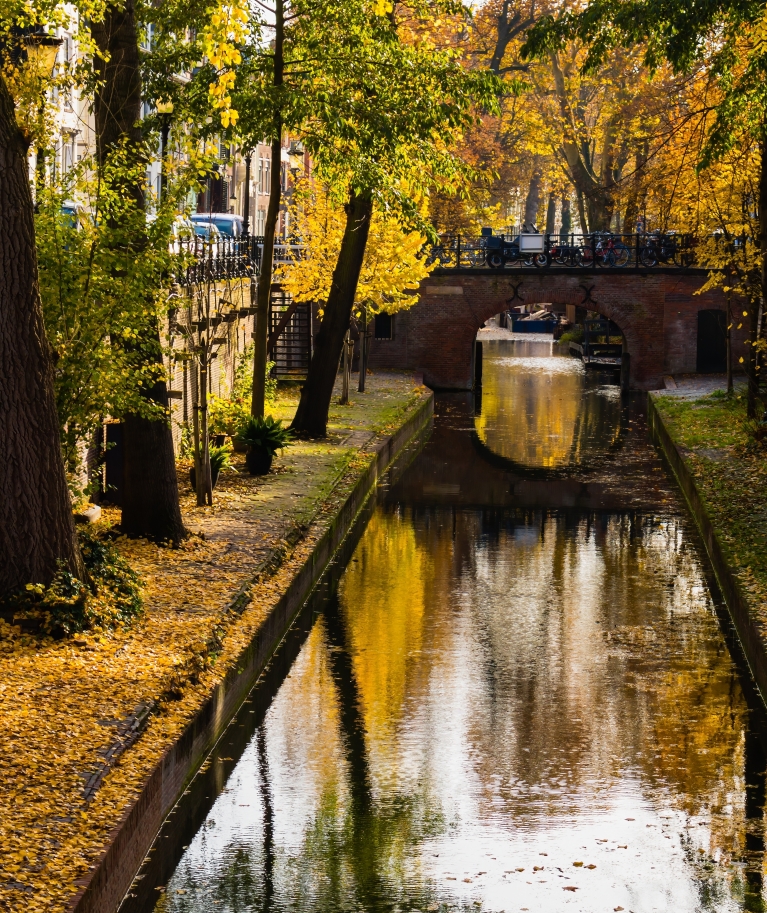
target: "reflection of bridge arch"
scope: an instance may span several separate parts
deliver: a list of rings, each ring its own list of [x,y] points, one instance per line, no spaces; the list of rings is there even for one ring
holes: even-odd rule
[[[402,502],[415,510],[430,509],[538,509],[602,511],[655,508],[662,498],[657,489],[663,481],[662,474],[651,472],[642,461],[658,459],[646,439],[646,431],[642,422],[636,420],[624,428],[621,439],[622,449],[609,454],[595,466],[542,476],[491,453],[487,448],[478,445],[472,429],[474,418],[472,394],[455,394],[440,397],[435,404],[435,412],[439,417],[427,446],[431,458],[414,463],[386,496],[390,503]],[[620,458],[621,474],[617,476],[610,468],[616,458]],[[638,487],[635,492],[627,488],[625,479],[635,479]]]
[[[435,388],[471,389],[472,381],[473,341],[486,320],[504,310],[522,304],[550,303],[582,306],[612,320],[623,331],[631,361],[631,385],[638,389],[662,389],[664,375],[696,372],[698,311],[725,308],[724,295],[718,290],[696,295],[708,276],[704,270],[656,270],[623,272],[618,270],[535,270],[493,271],[476,269],[436,273],[422,284],[419,303],[410,311],[395,316],[393,340],[373,340],[370,367],[406,369],[423,373],[425,382]],[[736,360],[746,338],[745,334],[732,340]]]
[[[551,353],[551,342],[518,342],[511,350],[506,342],[488,341],[483,356],[487,362],[487,370],[481,391],[476,394],[477,409],[474,421],[477,443],[489,461],[500,461],[511,470],[540,477],[556,477],[603,462],[605,457],[619,447],[625,413],[617,386],[600,384],[599,376],[586,371],[579,360]]]

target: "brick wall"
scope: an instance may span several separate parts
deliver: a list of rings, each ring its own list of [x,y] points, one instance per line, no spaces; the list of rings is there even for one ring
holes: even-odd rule
[[[692,373],[696,371],[698,310],[726,308],[725,297],[719,290],[696,295],[706,280],[705,270],[684,271],[657,269],[643,273],[608,271],[563,270],[494,272],[478,270],[432,276],[422,284],[420,301],[413,309],[396,316],[393,340],[372,340],[370,369],[402,369],[423,373],[425,382],[436,389],[470,389],[472,385],[474,341],[476,333],[486,320],[505,309],[522,304],[547,303],[585,307],[612,319],[623,331],[631,361],[631,383],[634,388],[646,390],[662,388],[665,374]],[[745,356],[746,326],[741,330],[733,329],[733,355],[736,368],[741,355]]]

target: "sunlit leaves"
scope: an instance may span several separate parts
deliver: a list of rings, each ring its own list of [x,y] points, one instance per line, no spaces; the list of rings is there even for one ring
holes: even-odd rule
[[[422,255],[425,237],[418,232],[404,230],[395,215],[379,209],[374,214],[356,296],[357,306],[367,305],[371,312],[384,311],[391,313],[408,308],[417,302],[419,283],[430,274],[436,264],[428,265]],[[337,203],[326,186],[305,180],[296,199],[292,221],[296,240],[302,247],[301,256],[280,271],[280,276],[287,291],[297,300],[324,303],[328,297],[345,227],[345,215],[342,206]]]

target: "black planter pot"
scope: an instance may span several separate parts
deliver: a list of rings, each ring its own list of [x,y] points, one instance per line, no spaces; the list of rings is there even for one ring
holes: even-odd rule
[[[190,469],[190,482],[192,489],[196,490],[196,475],[195,468],[193,465]],[[219,470],[212,467],[211,473],[212,487],[215,488],[216,486],[219,474]]]
[[[249,447],[246,454],[246,466],[251,475],[266,475],[270,470],[274,455],[273,451],[268,451],[261,448]]]

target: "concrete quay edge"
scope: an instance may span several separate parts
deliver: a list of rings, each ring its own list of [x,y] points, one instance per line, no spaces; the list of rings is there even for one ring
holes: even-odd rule
[[[415,409],[395,431],[374,441],[375,458],[357,480],[341,506],[336,511],[315,546],[252,639],[172,745],[167,748],[143,784],[137,798],[131,802],[110,834],[101,855],[85,877],[78,882],[79,888],[66,904],[66,913],[114,913],[121,903],[164,821],[247,696],[267,663],[373,493],[379,480],[400,454],[430,427],[434,409],[434,394],[429,390]]]
[[[717,583],[736,631],[744,656],[763,701],[767,704],[767,634],[757,622],[747,597],[725,555],[704,505],[693,476],[682,453],[665,424],[650,392],[648,396],[648,425],[652,441],[661,451],[672,471],[697,527]]]

